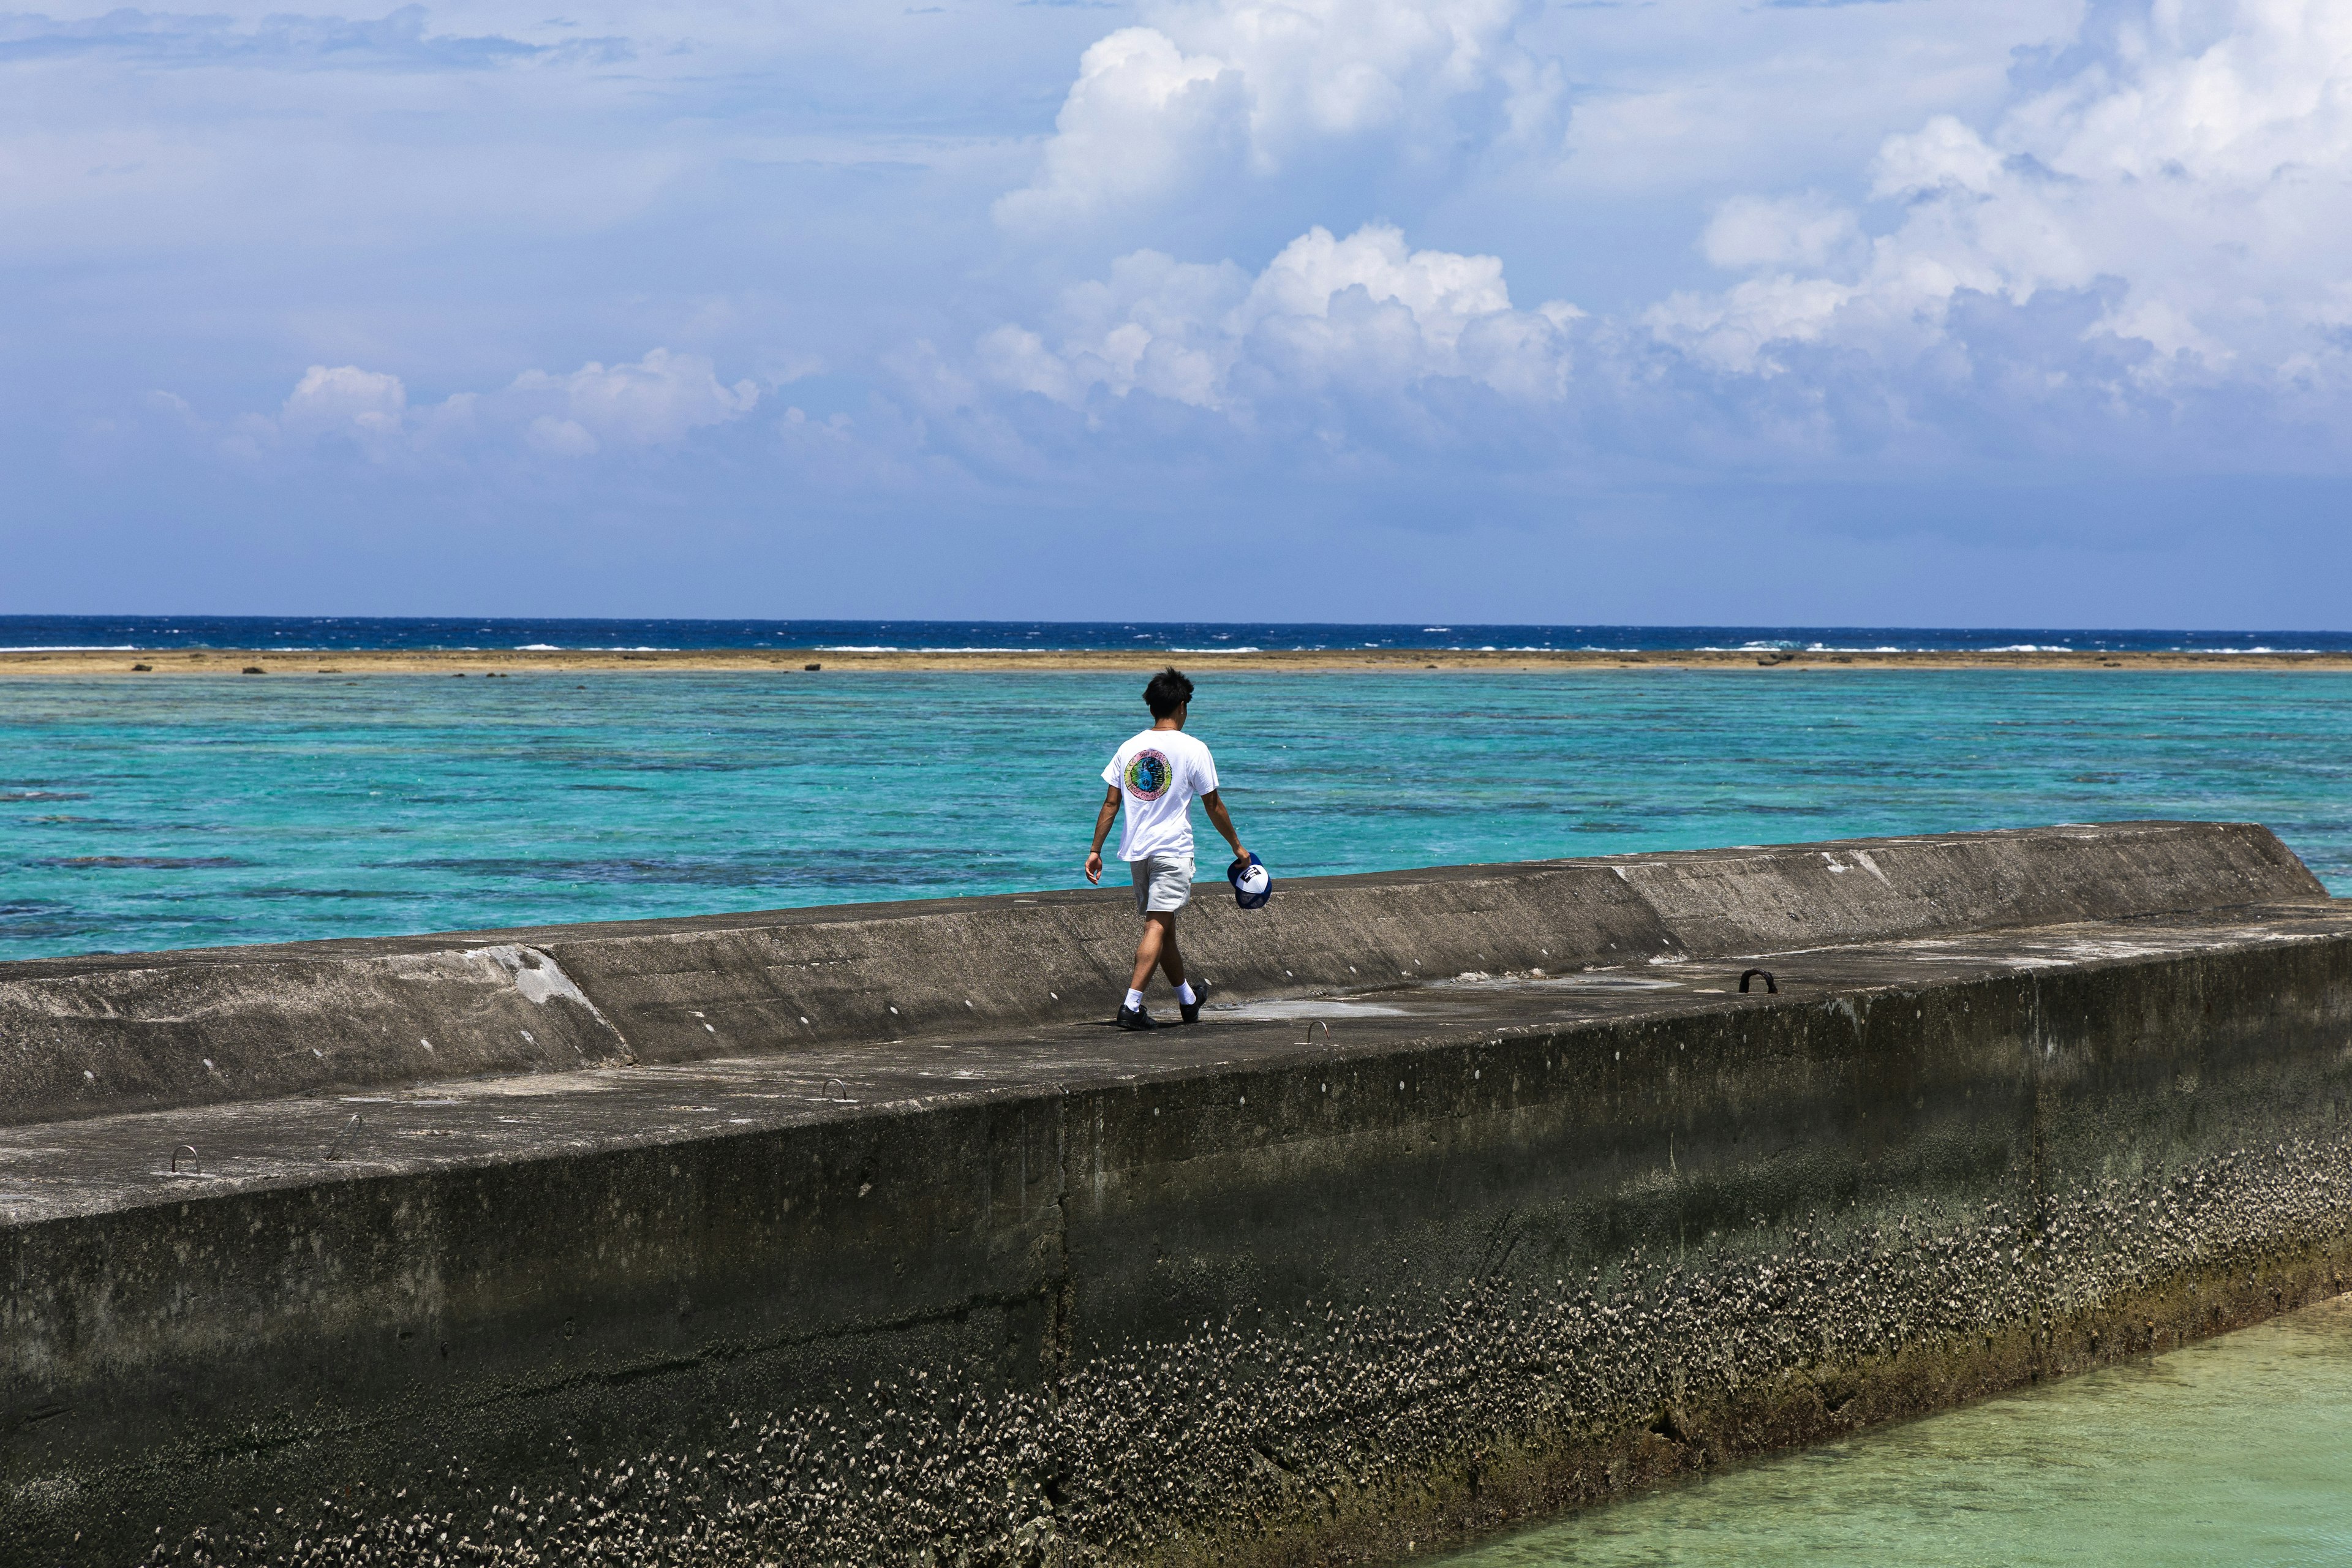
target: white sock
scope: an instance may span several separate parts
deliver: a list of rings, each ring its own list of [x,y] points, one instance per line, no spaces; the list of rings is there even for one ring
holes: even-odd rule
[[[1131,988],[1127,991],[1123,1005],[1126,1010],[1139,1010],[1143,1006],[1144,999],[1143,992]]]
[[[1180,1002],[1185,1005],[1193,1005],[1199,1000],[1189,981],[1180,983],[1176,986],[1176,994]]]

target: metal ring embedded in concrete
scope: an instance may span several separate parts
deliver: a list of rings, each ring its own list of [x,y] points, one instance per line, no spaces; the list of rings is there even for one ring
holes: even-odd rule
[[[332,1141],[322,1157],[327,1161],[340,1161],[343,1156],[343,1152],[348,1142],[362,1126],[362,1114],[354,1112]]]
[[[1321,1019],[1312,1019],[1307,1022],[1305,1037],[1299,1043],[1303,1045],[1312,1045],[1314,1041],[1314,1030],[1318,1026],[1322,1027],[1324,1034],[1324,1047],[1328,1049],[1331,1045],[1331,1031],[1328,1021]]]
[[[190,1162],[192,1173],[201,1173],[197,1152],[192,1144],[175,1145],[172,1151],[170,1167],[172,1173],[179,1173],[179,1161],[182,1154],[185,1153]]]
[[[1749,993],[1751,979],[1760,975],[1765,983],[1768,994],[1778,994],[1777,982],[1771,973],[1759,968],[1745,971],[1739,980],[1738,991],[1744,994]]]

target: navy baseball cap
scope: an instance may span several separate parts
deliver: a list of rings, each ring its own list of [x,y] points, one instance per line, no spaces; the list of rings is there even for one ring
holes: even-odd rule
[[[1233,885],[1238,905],[1244,910],[1262,908],[1271,897],[1272,880],[1257,856],[1251,852],[1244,858],[1233,860],[1228,868],[1228,880]]]

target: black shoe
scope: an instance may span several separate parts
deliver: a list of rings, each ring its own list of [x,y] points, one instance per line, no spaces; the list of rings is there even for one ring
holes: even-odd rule
[[[1189,1026],[1196,1024],[1209,987],[1203,983],[1195,982],[1192,985],[1195,999],[1189,1003],[1180,1001],[1179,1005],[1182,1023]]]
[[[1162,1026],[1143,1008],[1130,1008],[1122,1006],[1118,1016],[1117,1025],[1121,1030],[1133,1031],[1150,1030]]]

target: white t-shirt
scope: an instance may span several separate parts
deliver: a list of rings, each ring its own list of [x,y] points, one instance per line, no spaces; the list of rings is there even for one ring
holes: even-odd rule
[[[1194,850],[1189,807],[1194,797],[1217,790],[1218,780],[1212,754],[1204,743],[1182,731],[1152,729],[1137,734],[1120,746],[1101,774],[1105,783],[1120,788],[1124,807],[1119,858],[1131,862],[1160,855],[1190,856]]]

